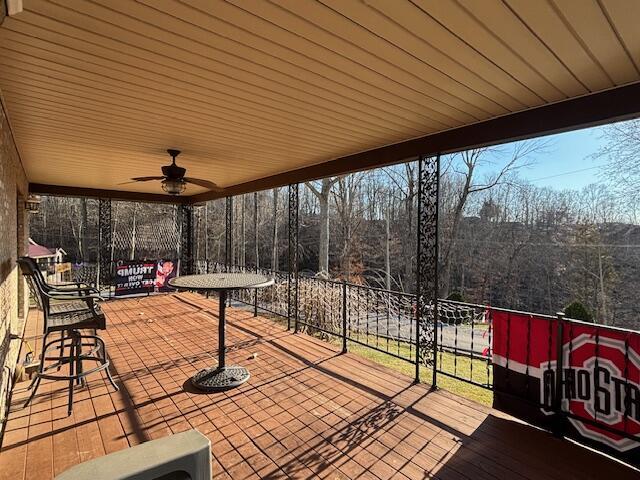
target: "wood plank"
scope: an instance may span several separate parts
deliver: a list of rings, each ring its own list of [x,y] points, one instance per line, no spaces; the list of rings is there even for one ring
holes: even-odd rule
[[[640,17],[640,3],[636,2],[629,2],[625,0],[602,0],[600,3],[606,16],[610,19],[611,26],[619,37],[623,46],[632,59],[636,68],[640,68],[640,49],[632,47],[640,40],[640,32],[637,27],[637,23],[633,20]]]
[[[527,0],[505,0],[507,5],[521,18],[536,35],[543,40],[548,47],[591,92],[613,87],[614,85],[609,77],[583,47],[564,21],[554,9],[551,2],[531,2]]]
[[[628,53],[620,42],[613,28],[606,16],[598,1],[573,2],[564,0],[556,3],[558,14],[563,16],[570,25],[576,36],[593,57],[616,85],[622,85],[636,80],[639,72]]]
[[[248,366],[252,375],[248,383],[227,392],[202,394],[185,387],[194,371],[215,362],[217,302],[195,294],[184,293],[105,302],[104,307],[110,328],[103,332],[120,392],[114,392],[103,374],[91,376],[88,388],[77,389],[73,415],[66,418],[66,385],[48,380],[33,407],[23,410],[13,408],[0,454],[0,478],[41,478],[46,480],[75,463],[190,428],[198,428],[212,440],[213,468],[216,478],[422,478],[426,476],[455,480],[602,478],[636,478],[637,473],[593,452],[534,429],[501,413],[442,391],[430,391],[427,385],[413,385],[411,379],[351,354],[340,355],[336,347],[304,334],[294,334],[263,317],[254,318],[249,310],[230,308],[227,327],[229,361]],[[30,314],[26,334],[37,337],[39,316]]]

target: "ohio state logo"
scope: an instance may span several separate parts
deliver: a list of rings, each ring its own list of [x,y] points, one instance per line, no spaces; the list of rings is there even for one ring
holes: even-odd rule
[[[626,431],[630,435],[640,435],[640,355],[623,341],[601,335],[596,346],[595,335],[583,333],[563,345],[562,392],[562,410],[578,417],[588,419],[608,426],[611,430],[569,417],[571,423],[582,436],[605,444],[619,451],[624,452],[639,447],[640,443],[610,430]],[[542,379],[540,383],[542,410],[546,415],[554,414],[556,362],[541,362]],[[596,349],[598,353],[596,362]]]

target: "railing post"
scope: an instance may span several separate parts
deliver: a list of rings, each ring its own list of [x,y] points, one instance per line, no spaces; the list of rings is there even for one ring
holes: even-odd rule
[[[299,201],[299,184],[292,184],[288,186],[288,202],[288,262],[288,329],[291,329],[292,316],[294,321],[294,332],[298,333],[298,290],[299,286],[298,277],[298,233],[299,225],[298,221]]]
[[[180,256],[181,274],[194,274],[194,260],[193,256],[194,236],[193,228],[194,224],[194,214],[192,205],[181,204],[178,211],[180,226]]]
[[[347,284],[346,280],[343,280],[342,287],[342,353],[347,353],[347,317],[348,313],[347,308]]]
[[[112,237],[112,210],[111,199],[105,198],[100,198],[98,208],[99,237],[98,260],[98,268],[97,289],[106,284],[109,288],[109,297],[111,293],[112,247],[113,238]]]
[[[257,317],[258,315],[258,289],[255,289],[254,292],[254,315],[252,316]]]
[[[432,367],[432,379],[431,388],[437,388],[437,358],[438,300],[439,278],[438,263],[439,259],[438,248],[439,181],[440,177],[440,154],[436,156],[421,156],[418,161],[418,217],[417,240],[417,278],[416,285],[417,289],[416,304],[416,344],[415,381],[420,382],[420,363]]]
[[[562,312],[558,312],[557,317],[556,355],[555,383],[554,390],[554,400],[553,398],[554,411],[557,417],[556,421],[556,425],[553,432],[555,436],[559,437],[563,436],[564,432],[562,427],[563,423],[561,419],[563,412],[562,413],[563,385],[563,346],[564,332],[565,314]]]
[[[233,245],[232,240],[233,218],[233,197],[226,197],[225,210],[225,269],[228,273],[233,262]]]

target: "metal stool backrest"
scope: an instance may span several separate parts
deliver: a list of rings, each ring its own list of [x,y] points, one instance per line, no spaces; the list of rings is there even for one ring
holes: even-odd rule
[[[48,292],[52,290],[51,286],[49,285],[41,271],[35,259],[26,256],[24,257],[19,257],[23,260],[29,263],[34,276],[34,280],[38,283],[43,290]]]
[[[43,294],[43,289],[40,283],[38,275],[39,271],[35,262],[30,257],[20,257],[17,261],[22,274],[27,281],[30,290],[39,308],[45,312],[45,318],[48,318],[49,308],[49,298]]]

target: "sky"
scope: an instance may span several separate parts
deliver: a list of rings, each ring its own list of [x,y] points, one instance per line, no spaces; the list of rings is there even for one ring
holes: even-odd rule
[[[562,189],[566,188],[579,189],[587,185],[600,181],[600,167],[606,163],[604,158],[591,158],[607,142],[602,137],[602,127],[595,127],[545,137],[549,144],[544,152],[536,154],[535,161],[533,165],[519,171],[519,176],[538,186]],[[483,166],[484,173],[496,172],[505,161],[498,160],[492,165]]]

